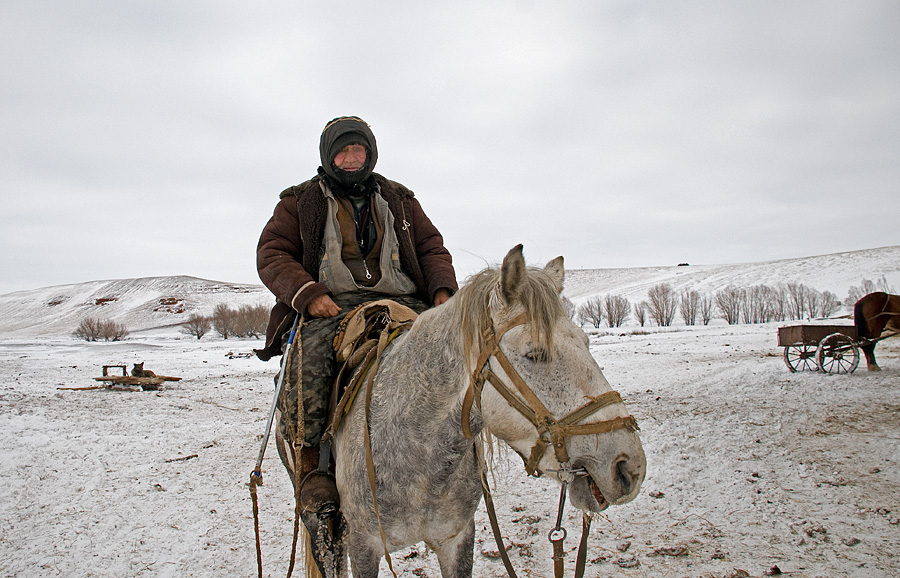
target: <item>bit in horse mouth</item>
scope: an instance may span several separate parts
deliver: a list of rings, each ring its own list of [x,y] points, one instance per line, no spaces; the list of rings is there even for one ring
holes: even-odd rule
[[[609,504],[604,497],[601,492],[599,488],[594,481],[592,477],[588,476],[589,487],[593,497],[597,502],[599,507],[599,511],[605,510],[609,505]]]

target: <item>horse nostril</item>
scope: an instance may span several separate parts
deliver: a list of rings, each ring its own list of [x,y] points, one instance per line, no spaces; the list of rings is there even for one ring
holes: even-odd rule
[[[616,479],[621,486],[624,494],[629,494],[632,488],[633,480],[634,479],[632,475],[628,470],[627,465],[628,464],[627,460],[621,460],[616,465]]]

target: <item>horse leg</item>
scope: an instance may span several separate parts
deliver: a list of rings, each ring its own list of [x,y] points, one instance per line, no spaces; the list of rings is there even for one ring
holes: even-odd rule
[[[438,557],[442,578],[471,578],[473,570],[474,538],[475,533],[474,516],[465,529],[449,541],[441,544],[429,544]]]
[[[382,553],[372,547],[370,537],[361,536],[353,532],[350,532],[347,548],[349,555],[351,564],[352,574],[354,578],[377,578],[379,573],[379,569]]]
[[[864,353],[866,358],[867,366],[868,371],[881,371],[881,368],[877,364],[875,359],[874,352],[875,344],[871,343],[860,347]]]

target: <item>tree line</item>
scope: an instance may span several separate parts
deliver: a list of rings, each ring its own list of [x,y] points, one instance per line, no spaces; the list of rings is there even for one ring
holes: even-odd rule
[[[191,316],[183,325],[181,329],[182,332],[200,339],[212,330],[225,340],[231,337],[244,338],[257,338],[265,334],[269,316],[269,309],[262,305],[243,305],[234,309],[223,303],[215,307],[212,314],[208,316],[196,314]]]
[[[650,287],[645,300],[632,304],[625,296],[610,294],[590,298],[578,307],[569,299],[563,296],[563,302],[569,316],[581,325],[619,327],[631,320],[643,327],[648,321],[660,326],[670,326],[678,316],[687,325],[708,324],[713,318],[721,318],[731,325],[740,323],[753,324],[810,318],[829,317],[841,308],[842,302],[830,291],[819,291],[800,283],[791,282],[773,287],[761,284],[748,287],[729,286],[713,292],[703,292],[687,289],[677,291],[664,282]],[[222,338],[256,338],[265,335],[270,310],[264,305],[243,305],[235,309],[221,302],[210,315],[193,314],[181,326],[181,332],[200,339],[213,331]],[[72,334],[87,341],[119,341],[128,337],[129,331],[125,324],[86,317]],[[865,295],[877,291],[897,294],[883,275],[877,282],[864,278],[859,286],[850,286],[845,303],[852,304]]]
[[[590,298],[576,308],[570,300],[566,305],[571,317],[580,325],[589,324],[598,329],[604,323],[609,327],[619,327],[631,319],[643,327],[648,321],[660,326],[670,326],[678,316],[687,325],[707,324],[714,318],[721,318],[731,325],[741,323],[750,324],[829,317],[842,308],[842,302],[830,291],[819,291],[802,283],[791,282],[773,287],[762,284],[746,287],[731,285],[713,292],[704,292],[688,289],[676,291],[666,282],[649,287],[646,300],[632,304],[625,296],[611,294]],[[864,278],[859,286],[850,287],[846,303],[853,304],[861,297],[874,291],[895,292],[884,276],[876,282]]]
[[[213,331],[223,339],[234,338],[256,338],[265,335],[270,310],[264,305],[243,305],[235,309],[222,302],[215,307],[211,315],[194,314],[181,324],[180,332],[200,339]],[[124,324],[111,321],[103,321],[96,318],[85,318],[72,334],[76,337],[88,341],[119,341],[125,339],[130,332]]]

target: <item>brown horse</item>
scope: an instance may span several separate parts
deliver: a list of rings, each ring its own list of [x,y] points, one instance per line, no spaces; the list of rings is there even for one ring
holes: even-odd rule
[[[868,371],[880,371],[875,359],[874,352],[875,345],[885,331],[900,332],[900,296],[888,294],[883,292],[874,292],[863,297],[855,304],[854,313],[854,320],[859,338],[864,342],[861,347],[866,357]]]

